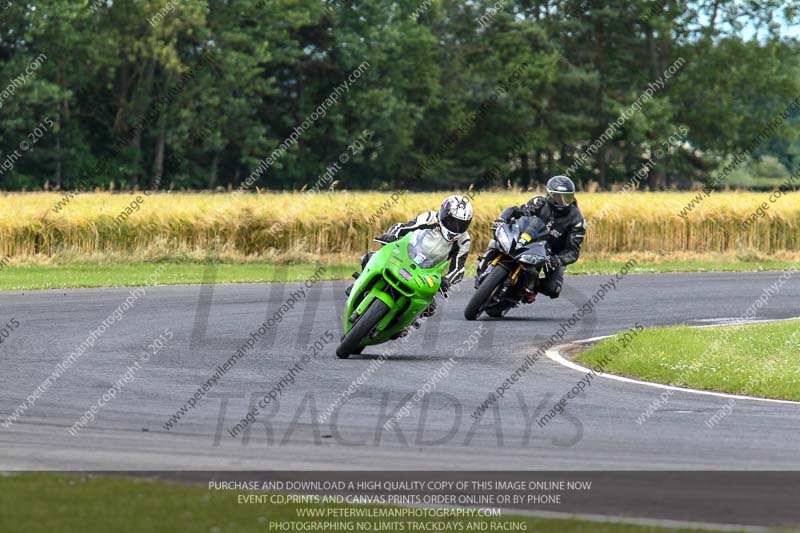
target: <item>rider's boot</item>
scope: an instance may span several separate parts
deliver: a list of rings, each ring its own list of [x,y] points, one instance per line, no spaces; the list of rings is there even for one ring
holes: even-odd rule
[[[534,302],[539,291],[540,279],[537,275],[527,282],[523,290],[522,299],[523,303],[529,304]]]
[[[536,292],[526,287],[523,291],[522,299],[523,303],[528,304],[530,304],[534,302],[536,298]]]
[[[435,299],[419,316],[411,325],[415,329],[420,329],[424,320],[431,318],[437,311],[437,304]]]

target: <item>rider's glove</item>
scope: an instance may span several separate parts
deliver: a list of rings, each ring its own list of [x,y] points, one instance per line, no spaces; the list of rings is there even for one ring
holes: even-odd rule
[[[549,271],[553,271],[564,265],[563,264],[563,261],[559,256],[555,255],[548,255],[545,261],[545,268]]]
[[[498,218],[492,223],[491,227],[492,231],[495,231],[507,222],[505,220],[501,218]]]
[[[384,234],[376,237],[375,236],[373,240],[381,244],[386,244],[394,242],[398,239],[395,235],[388,233]]]
[[[532,206],[534,209],[538,209],[542,207],[546,202],[545,198],[540,196],[537,196],[530,201],[528,205]]]
[[[446,278],[442,278],[439,290],[442,295],[442,297],[446,299],[450,297],[449,296],[448,292],[450,288],[450,283]]]

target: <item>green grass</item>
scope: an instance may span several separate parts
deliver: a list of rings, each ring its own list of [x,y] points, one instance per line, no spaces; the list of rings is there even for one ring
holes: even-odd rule
[[[0,290],[21,290],[90,287],[133,286],[144,284],[157,285],[211,283],[240,283],[247,282],[300,281],[307,280],[318,267],[312,264],[290,265],[277,265],[250,263],[236,264],[213,263],[129,263],[121,264],[19,265],[8,266],[0,272]],[[323,280],[348,278],[354,269],[352,265],[324,265]],[[154,274],[162,266],[160,274]]]
[[[575,360],[587,365],[597,365],[605,359],[610,359],[603,367],[607,372],[635,377],[643,380],[758,397],[800,400],[800,320],[774,323],[705,328],[673,327],[646,329],[636,335],[627,347],[621,348],[618,336],[606,339],[578,355]]]
[[[251,504],[237,504],[237,491],[212,491],[203,486],[174,484],[147,480],[79,475],[22,474],[0,477],[0,530],[4,533],[157,533],[173,533],[196,532],[200,533],[253,532],[263,533],[271,531],[270,522],[319,520],[297,516],[295,505]],[[498,518],[459,519],[447,518],[437,520],[450,523],[457,521],[504,522],[527,523],[526,531],[545,533],[653,533],[684,530],[576,521],[503,516]],[[381,518],[328,518],[335,521],[363,520],[375,525]],[[354,507],[345,505],[308,504],[304,507]]]
[[[255,263],[141,262],[135,263],[18,265],[7,265],[0,268],[0,290],[26,290],[89,287],[132,286],[146,283],[160,285],[178,284],[301,281],[308,279],[318,266],[308,263],[282,265]],[[742,262],[717,262],[706,260],[685,260],[681,261],[651,262],[641,261],[629,271],[636,273],[782,270],[788,269],[793,263],[787,261]],[[624,265],[624,260],[581,260],[567,269],[569,274],[606,274],[618,272]],[[322,279],[349,279],[352,272],[360,269],[356,262],[346,264],[336,264],[326,265]],[[147,281],[159,266],[164,266],[161,274],[152,282]],[[471,260],[467,268],[467,276],[473,276],[475,271],[475,261]]]

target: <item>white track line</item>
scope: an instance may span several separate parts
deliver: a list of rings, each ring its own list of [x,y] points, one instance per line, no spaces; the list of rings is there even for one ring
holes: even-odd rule
[[[741,400],[790,405],[800,405],[798,401],[763,398],[718,392],[678,387],[659,383],[649,382],[603,372],[595,374],[596,376],[627,383],[662,389],[701,395]],[[560,350],[568,344],[556,346],[545,352],[547,357],[558,364],[583,373],[592,372],[590,368],[578,364],[562,355]],[[614,335],[608,335],[575,341],[571,344],[580,344],[592,342],[608,338]],[[753,321],[753,323],[778,322],[797,320],[800,316],[795,318],[783,319],[771,321],[765,320]],[[697,328],[718,327],[733,324],[712,324],[714,325],[692,326]]]

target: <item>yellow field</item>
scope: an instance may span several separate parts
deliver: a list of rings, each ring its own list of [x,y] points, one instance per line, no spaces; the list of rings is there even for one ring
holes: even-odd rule
[[[32,261],[130,258],[148,260],[170,257],[198,258],[208,256],[237,260],[310,259],[317,257],[352,257],[368,249],[371,237],[381,233],[393,222],[404,221],[423,210],[437,208],[445,193],[405,194],[393,203],[390,192],[355,193],[345,192],[313,194],[289,193],[244,194],[237,197],[227,194],[156,194],[145,198],[129,218],[118,225],[114,220],[135,198],[133,194],[85,193],[72,198],[59,214],[51,209],[63,196],[55,193],[10,193],[0,197],[0,257],[11,256],[14,262]],[[579,204],[590,225],[584,250],[591,255],[630,253],[653,254],[768,254],[793,253],[800,250],[800,195],[791,193],[770,204],[765,216],[745,231],[738,226],[764,201],[768,201],[769,193],[714,193],[691,212],[685,221],[677,215],[696,194],[692,193],[579,193]],[[526,201],[530,194],[507,192],[486,192],[474,196],[476,218],[473,224],[474,250],[483,250],[488,239],[490,223],[504,207]],[[366,221],[377,213],[372,226]],[[386,203],[385,212],[378,211]]]

